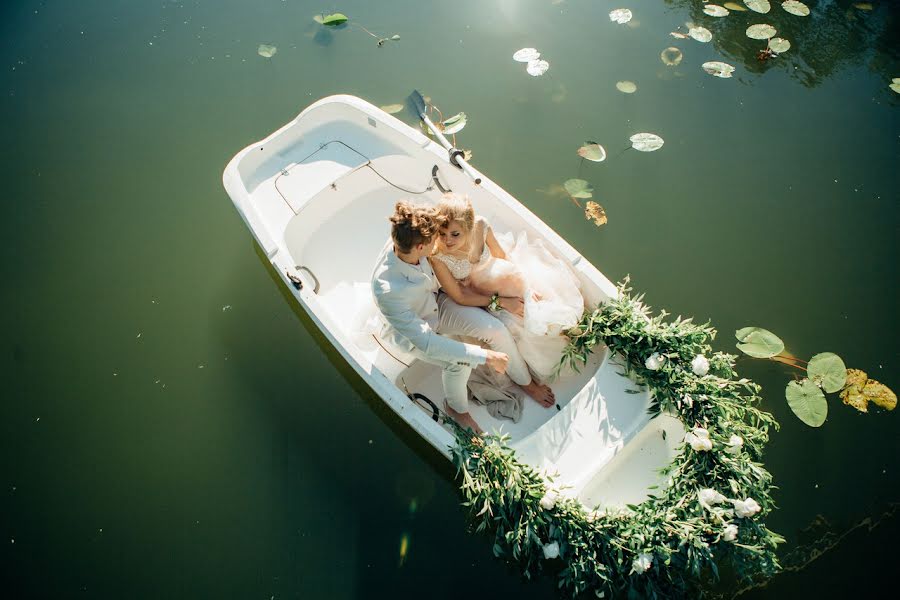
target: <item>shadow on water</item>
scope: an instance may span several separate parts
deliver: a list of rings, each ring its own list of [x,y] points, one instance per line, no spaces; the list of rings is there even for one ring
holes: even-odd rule
[[[780,69],[806,87],[815,87],[847,68],[863,66],[886,81],[883,92],[893,99],[895,94],[888,89],[888,84],[897,74],[900,61],[900,13],[897,3],[887,2],[873,3],[872,10],[861,10],[853,6],[856,0],[825,0],[806,2],[812,11],[808,17],[799,17],[782,10],[774,0],[770,12],[765,14],[751,12],[741,13],[746,18],[736,18],[737,12],[720,19],[703,14],[703,5],[692,0],[665,0],[668,5],[685,9],[690,15],[692,21],[709,29],[714,34],[710,44],[730,59],[741,64],[749,73],[762,73],[772,69]],[[763,61],[758,59],[757,53],[766,48],[766,41],[747,38],[746,31],[748,25],[767,22],[777,30],[776,36],[787,39],[792,45],[787,52],[775,58]]]

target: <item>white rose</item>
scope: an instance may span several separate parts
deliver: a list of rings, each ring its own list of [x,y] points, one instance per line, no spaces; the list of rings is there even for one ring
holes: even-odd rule
[[[707,374],[709,370],[709,362],[704,355],[698,354],[692,361],[691,366],[694,373],[699,376],[703,376]]]
[[[741,437],[737,435],[732,435],[729,440],[727,444],[726,452],[731,454],[735,454],[739,453],[743,445],[743,441]]]
[[[685,435],[684,440],[687,443],[696,451],[708,451],[712,449],[713,445],[712,441],[709,437],[709,433],[706,429],[698,427]]]
[[[728,524],[724,529],[722,535],[722,540],[729,542],[734,541],[737,537],[738,531],[738,527],[734,524]]]
[[[632,572],[640,574],[644,573],[645,571],[649,569],[652,563],[652,557],[650,554],[642,553],[635,558],[632,564]]]
[[[689,408],[693,407],[693,401],[692,397],[688,394],[686,394],[683,399],[683,404]]]
[[[701,489],[698,493],[699,500],[701,504],[708,507],[709,506],[719,504],[725,501],[726,497],[717,491],[712,489],[706,488],[708,489]]]
[[[540,501],[540,504],[544,509],[549,510],[553,509],[555,505],[559,495],[557,491],[553,489],[548,489]]]
[[[735,513],[738,517],[743,518],[751,517],[761,511],[761,508],[757,502],[751,498],[748,498],[744,500],[735,500],[733,501]]]
[[[556,559],[559,555],[559,545],[557,542],[554,542],[543,545],[543,553],[545,559]]]
[[[655,371],[660,369],[665,361],[665,358],[658,353],[654,353],[646,359],[645,364],[647,369]]]

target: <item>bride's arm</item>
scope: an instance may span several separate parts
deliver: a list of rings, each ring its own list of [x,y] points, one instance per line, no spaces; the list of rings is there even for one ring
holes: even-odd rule
[[[505,252],[494,235],[492,228],[487,226],[485,241],[493,257],[501,259],[508,259]]]
[[[429,257],[429,261],[441,287],[457,304],[464,306],[470,306],[485,307],[490,304],[491,297],[476,292],[469,287],[460,285],[459,281],[454,278],[446,264],[443,261]]]

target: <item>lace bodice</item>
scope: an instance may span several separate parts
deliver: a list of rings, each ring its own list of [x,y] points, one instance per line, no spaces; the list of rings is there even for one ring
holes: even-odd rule
[[[433,256],[444,263],[448,268],[455,279],[459,280],[463,280],[469,277],[472,271],[473,267],[483,263],[490,259],[491,255],[486,242],[486,237],[488,226],[486,222],[482,221],[479,224],[481,229],[482,247],[482,251],[477,261],[473,263],[470,257],[456,257],[443,253],[439,253]]]

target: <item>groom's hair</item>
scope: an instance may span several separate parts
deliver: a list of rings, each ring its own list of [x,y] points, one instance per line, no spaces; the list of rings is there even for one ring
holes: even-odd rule
[[[395,207],[395,212],[389,219],[392,224],[391,233],[392,239],[398,250],[404,254],[408,253],[419,244],[427,244],[433,239],[443,221],[437,214],[435,208],[426,206],[415,205],[405,201],[399,201]]]

